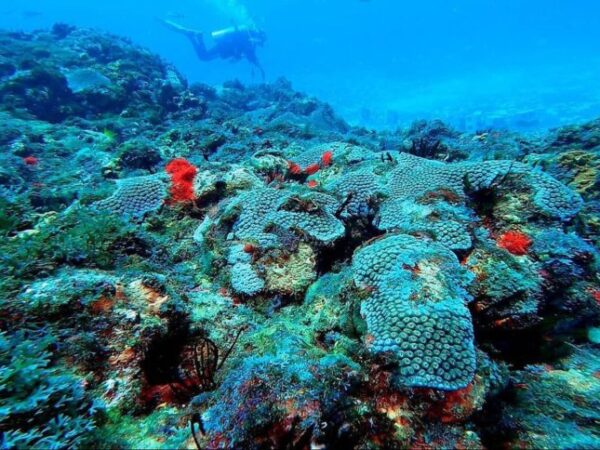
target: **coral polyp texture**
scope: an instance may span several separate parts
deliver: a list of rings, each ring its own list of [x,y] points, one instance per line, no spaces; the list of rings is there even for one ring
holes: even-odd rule
[[[465,388],[471,381],[475,370],[475,352],[472,320],[466,304],[470,298],[466,290],[472,276],[468,271],[461,267],[455,255],[436,243],[419,240],[409,235],[389,235],[357,251],[353,260],[354,278],[359,288],[371,293],[361,304],[361,313],[366,319],[368,346],[375,352],[391,351],[398,360],[398,371],[401,385],[412,387],[427,387],[449,390]]]
[[[449,164],[424,159],[408,154],[400,154],[398,161],[398,166],[392,171],[389,182],[389,190],[392,198],[411,198],[418,199],[430,194],[453,195],[463,200],[467,190],[471,193],[495,188],[500,184],[514,180],[517,187],[530,193],[533,205],[547,215],[562,219],[568,219],[575,215],[582,208],[582,199],[578,194],[547,174],[520,162],[499,160],[472,163],[468,162]]]
[[[529,136],[506,131],[461,133],[438,121],[419,121],[407,129],[377,132],[347,125],[327,104],[295,91],[285,79],[250,87],[231,81],[218,88],[188,83],[177,70],[149,52],[115,36],[59,24],[50,30],[31,33],[0,33],[0,269],[0,439],[2,448],[77,448],[330,449],[473,448],[598,448],[598,346],[600,342],[600,194],[600,120]]]
[[[128,178],[117,181],[117,187],[114,193],[109,197],[95,203],[95,207],[100,210],[104,210],[117,215],[142,216],[147,213],[158,209],[163,203],[166,198],[166,186],[164,181],[159,177],[152,175],[144,176]]]

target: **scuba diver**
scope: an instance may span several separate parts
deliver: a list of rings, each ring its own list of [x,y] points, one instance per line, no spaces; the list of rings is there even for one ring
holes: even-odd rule
[[[207,48],[204,39],[203,32],[198,31],[186,28],[170,20],[159,19],[166,26],[172,30],[185,35],[191,42],[198,58],[203,61],[210,61],[218,58],[223,59],[228,59],[232,61],[238,61],[244,58],[260,71],[263,81],[265,77],[264,71],[260,63],[256,54],[256,47],[263,46],[266,40],[266,32],[250,26],[234,26],[221,30],[215,31],[210,34],[213,44],[211,48]]]

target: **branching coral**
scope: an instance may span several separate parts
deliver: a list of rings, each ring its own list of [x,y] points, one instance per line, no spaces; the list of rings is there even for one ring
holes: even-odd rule
[[[0,428],[3,448],[22,448],[26,447],[45,448],[81,448],[95,426],[95,416],[99,414],[100,405],[92,402],[84,389],[85,380],[65,368],[57,367],[53,362],[49,349],[54,341],[50,335],[34,338],[21,331],[12,337],[0,332]]]

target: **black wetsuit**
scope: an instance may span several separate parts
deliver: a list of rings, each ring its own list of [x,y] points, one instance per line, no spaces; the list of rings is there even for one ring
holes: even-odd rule
[[[207,61],[213,60],[219,58],[237,61],[244,58],[260,70],[261,74],[264,80],[264,72],[260,64],[256,54],[256,42],[255,40],[256,32],[245,29],[237,29],[224,33],[215,40],[215,45],[208,49],[201,34],[187,34],[193,46],[197,56],[200,60]]]

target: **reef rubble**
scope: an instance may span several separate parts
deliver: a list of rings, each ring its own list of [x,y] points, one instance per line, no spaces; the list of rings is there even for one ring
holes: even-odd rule
[[[233,80],[219,87],[188,83],[174,67],[124,38],[61,24],[33,33],[0,32],[0,268],[0,432],[2,448],[200,448],[205,449],[600,448],[600,254],[600,120],[529,136],[496,129],[461,134],[438,121],[417,121],[408,129],[379,132],[348,126],[329,105],[298,92],[285,79],[252,87]]]

